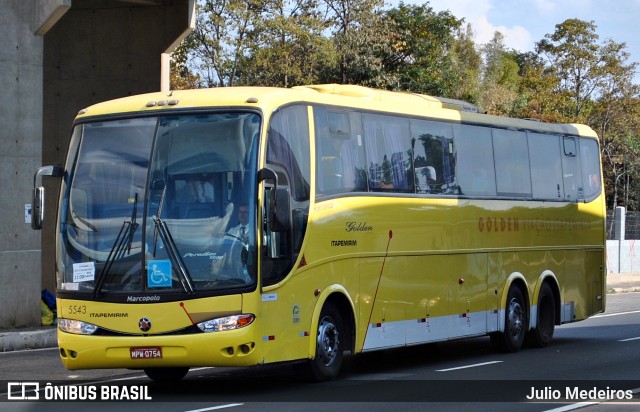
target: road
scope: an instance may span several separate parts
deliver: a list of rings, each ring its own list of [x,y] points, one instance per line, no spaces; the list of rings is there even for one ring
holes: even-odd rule
[[[110,370],[67,371],[61,365],[55,349],[0,353],[0,410],[67,411],[71,407],[81,410],[126,410],[134,407],[139,411],[199,411],[223,409],[237,412],[270,410],[287,411],[385,411],[401,409],[408,411],[440,410],[503,411],[562,411],[585,407],[588,412],[638,410],[640,403],[640,293],[607,295],[607,313],[582,322],[558,327],[552,345],[542,349],[526,348],[515,354],[496,353],[486,337],[365,354],[354,359],[338,381],[317,384],[299,381],[290,365],[253,368],[194,368],[181,383],[165,386],[151,382],[140,371]],[[134,390],[153,399],[124,402],[50,402],[6,401],[8,382],[51,383],[59,390],[58,396],[72,386],[83,396],[90,387],[99,392],[103,386],[117,389],[126,386],[132,398]]]

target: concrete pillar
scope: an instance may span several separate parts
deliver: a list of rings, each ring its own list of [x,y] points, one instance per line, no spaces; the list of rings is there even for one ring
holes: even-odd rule
[[[77,111],[93,103],[127,95],[160,90],[168,71],[162,69],[162,55],[169,52],[193,28],[195,0],[1,0],[0,9],[0,87],[6,97],[0,101],[0,140],[3,150],[0,154],[0,177],[4,195],[0,197],[0,292],[0,329],[40,325],[40,292],[44,288],[55,289],[54,256],[55,216],[58,186],[55,179],[44,179],[47,195],[45,228],[40,232],[31,230],[25,214],[31,198],[34,171],[43,164],[63,164],[70,134],[72,121]]]
[[[0,185],[3,191],[0,200],[0,286],[0,329],[6,329],[40,324],[40,233],[29,230],[25,210],[30,201],[34,170],[41,164],[42,112],[42,38],[34,34],[38,4],[33,0],[3,0],[0,6],[0,86],[4,96],[0,103],[0,142],[2,149],[0,156]]]

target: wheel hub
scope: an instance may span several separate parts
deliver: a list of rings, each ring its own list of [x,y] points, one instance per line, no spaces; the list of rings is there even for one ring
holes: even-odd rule
[[[339,348],[339,338],[338,331],[335,324],[329,320],[323,319],[319,326],[317,340],[317,354],[323,365],[330,366],[335,360],[337,356]]]

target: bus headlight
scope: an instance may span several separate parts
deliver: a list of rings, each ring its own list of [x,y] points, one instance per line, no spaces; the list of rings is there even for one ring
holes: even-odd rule
[[[93,334],[98,330],[98,326],[85,322],[74,320],[59,318],[58,321],[58,327],[61,331],[74,334],[89,335]]]
[[[204,332],[212,332],[225,331],[237,329],[250,325],[254,321],[255,317],[253,314],[242,314],[240,315],[236,315],[213,319],[198,323],[197,326]]]

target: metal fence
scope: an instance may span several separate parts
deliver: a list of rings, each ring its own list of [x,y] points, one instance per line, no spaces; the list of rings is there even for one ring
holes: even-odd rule
[[[624,240],[635,240],[640,239],[640,212],[636,211],[625,211],[625,233]],[[607,240],[615,240],[615,210],[611,210],[607,211],[606,222],[606,230]]]
[[[607,237],[607,252],[606,256],[607,260],[606,264],[608,273],[627,273],[640,271],[640,241],[636,246],[636,240],[640,239],[640,212],[634,211],[626,211],[624,207],[619,207],[614,211],[608,211],[606,223]]]

